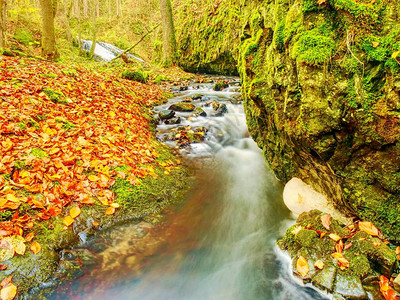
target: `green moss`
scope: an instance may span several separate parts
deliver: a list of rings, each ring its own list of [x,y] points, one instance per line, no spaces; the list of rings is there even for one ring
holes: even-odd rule
[[[38,130],[40,130],[40,126],[39,125],[35,120],[31,118],[28,122],[28,124],[32,127],[33,127]]]
[[[66,122],[63,122],[62,129],[67,130],[72,129],[76,127],[76,125],[68,121],[64,121]]]
[[[30,44],[34,42],[34,39],[30,31],[24,28],[20,27],[18,27],[15,31],[13,38],[19,42],[26,45]]]
[[[12,214],[13,216],[14,212],[10,210],[6,210],[2,212],[0,212],[0,221],[2,222],[11,220]]]
[[[386,7],[388,1],[382,0],[377,0],[372,6],[369,1],[367,2],[352,0],[333,0],[336,9],[343,10],[351,14],[356,20],[361,21],[372,23],[379,23],[382,17],[382,14]]]
[[[25,122],[21,122],[17,123],[18,127],[22,130],[26,130],[27,128],[27,126]]]
[[[294,43],[292,56],[299,62],[304,62],[311,65],[320,64],[328,61],[329,59],[334,53],[336,49],[336,45],[334,41],[329,37],[320,34],[319,30],[314,29],[312,30],[306,31],[300,34],[298,41]]]
[[[49,98],[52,102],[56,103],[65,104],[63,105],[68,105],[68,101],[64,98],[66,98],[64,94],[61,92],[53,90],[49,88],[45,88],[43,91]]]
[[[137,71],[131,71],[127,70],[122,73],[122,78],[126,79],[143,83],[146,83],[149,77],[149,75],[147,72]]]
[[[30,155],[31,154],[39,158],[43,158],[48,156],[48,154],[43,150],[39,148],[34,148],[30,151]]]
[[[323,8],[319,5],[317,0],[302,0],[302,10],[304,13],[316,11],[320,10]]]
[[[22,170],[27,168],[27,167],[24,161],[20,160],[15,160],[14,163],[14,167],[18,170]]]
[[[350,265],[349,271],[353,274],[358,277],[364,278],[365,277],[372,272],[372,271],[368,258],[360,253],[361,255],[354,256],[356,255],[350,255],[353,257],[348,257]],[[347,256],[346,252],[345,254],[345,258]]]

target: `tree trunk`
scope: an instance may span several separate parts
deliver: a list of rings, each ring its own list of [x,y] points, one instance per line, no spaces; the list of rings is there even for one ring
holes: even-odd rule
[[[176,43],[172,12],[171,1],[169,0],[160,0],[160,7],[161,17],[163,36],[163,47],[162,64],[165,66],[170,66],[176,62],[177,55],[176,54]]]
[[[6,9],[6,4],[7,6],[6,0],[0,0],[0,49],[2,49],[6,47],[6,39],[5,35],[6,31],[6,14],[7,16]]]
[[[56,0],[40,0],[40,6],[41,4],[43,26],[42,31],[42,54],[46,59],[53,60],[59,57],[56,47],[55,37],[54,20],[56,8]]]
[[[96,0],[92,0],[92,38],[92,45],[90,49],[89,56],[91,58],[93,58],[96,45],[96,2],[97,2]]]
[[[65,27],[66,33],[66,37],[68,42],[72,43],[73,39],[71,32],[70,23],[70,18],[72,7],[73,1],[71,0],[64,0],[64,12],[63,16],[64,20],[63,20]]]

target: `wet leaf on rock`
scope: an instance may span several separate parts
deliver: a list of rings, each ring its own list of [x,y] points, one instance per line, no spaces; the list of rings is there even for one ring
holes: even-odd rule
[[[302,256],[300,256],[297,261],[296,268],[299,274],[303,277],[304,277],[308,274],[309,270],[309,266],[307,260]]]
[[[320,270],[321,270],[323,269],[325,265],[323,261],[321,260],[317,260],[314,265],[314,267]]]
[[[386,300],[394,300],[399,298],[393,288],[389,285],[389,281],[383,274],[382,276],[381,274],[379,283],[380,289],[380,290],[385,299]]]
[[[2,300],[10,300],[14,299],[17,293],[17,288],[13,283],[9,283],[7,286],[3,287],[0,293],[1,299]]]
[[[31,244],[31,247],[30,248],[33,253],[36,254],[40,252],[41,248],[40,244],[35,241]]]
[[[329,214],[324,214],[326,215],[322,215],[321,218],[322,225],[323,225],[325,229],[330,230],[331,220],[331,215]]]
[[[379,234],[379,230],[370,222],[359,222],[359,228],[360,230],[365,232],[369,234],[370,235],[374,236],[378,236]]]
[[[66,216],[63,220],[63,224],[68,227],[74,222],[74,219],[72,217],[68,216]]]
[[[69,213],[71,218],[75,219],[75,218],[79,216],[81,212],[81,209],[79,207],[75,206],[76,207],[71,208]]]
[[[333,233],[329,235],[329,239],[330,238],[335,241],[337,242],[337,241],[341,240],[341,237],[338,235],[334,233]]]

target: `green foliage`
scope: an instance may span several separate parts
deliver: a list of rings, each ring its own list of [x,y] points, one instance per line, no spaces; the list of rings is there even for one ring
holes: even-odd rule
[[[22,130],[26,130],[27,128],[27,126],[25,122],[19,122],[17,123],[18,127]]]
[[[322,7],[318,5],[318,1],[316,0],[303,0],[302,3],[302,10],[304,13],[321,10],[322,8]]]
[[[154,83],[159,84],[162,82],[167,80],[167,79],[166,75],[156,75],[154,79]]]
[[[68,101],[65,99],[65,95],[61,92],[57,91],[55,91],[49,88],[45,88],[43,91],[49,98],[52,102],[56,103],[65,104],[63,105],[68,105]]]
[[[39,148],[33,148],[30,153],[35,156],[39,158],[43,158],[48,156],[48,154],[43,150]]]
[[[381,19],[383,11],[385,10],[387,4],[387,0],[377,0],[373,5],[368,2],[364,3],[362,1],[350,0],[334,0],[334,5],[337,9],[346,11],[352,15],[355,19],[374,23],[379,23]]]
[[[16,160],[15,159],[14,164],[15,169],[20,170],[26,169],[27,167],[24,161],[18,160]]]
[[[336,45],[334,41],[329,37],[321,34],[318,29],[314,29],[301,33],[299,39],[295,43],[293,49],[293,57],[299,62],[304,62],[311,65],[320,64],[326,62],[334,53],[336,49]]]
[[[34,129],[40,130],[40,126],[39,125],[35,120],[31,118],[31,119],[28,120],[28,124],[32,127],[36,128]]]
[[[133,71],[127,70],[122,73],[122,78],[126,79],[143,83],[146,83],[149,77],[149,75],[147,72],[137,71]]]
[[[20,27],[18,27],[15,31],[15,33],[13,37],[16,40],[20,43],[27,45],[34,42],[34,39],[32,33],[28,30],[24,28]]]
[[[65,121],[62,126],[62,129],[67,130],[72,129],[76,127],[76,125],[68,121]]]

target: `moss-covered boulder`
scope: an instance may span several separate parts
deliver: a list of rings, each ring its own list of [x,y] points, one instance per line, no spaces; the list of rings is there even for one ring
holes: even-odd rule
[[[173,111],[184,112],[191,112],[195,110],[195,105],[190,103],[180,102],[179,103],[175,103],[171,105],[168,109]]]
[[[331,218],[331,224],[324,224],[323,219],[326,214],[316,210],[300,214],[296,224],[287,230],[286,234],[278,243],[281,249],[286,250],[293,260],[293,273],[306,282],[310,282],[321,289],[348,299],[367,299],[367,292],[371,295],[379,295],[379,275],[383,274],[390,279],[398,264],[395,252],[384,241],[365,232],[360,230],[357,223],[353,223],[346,226]],[[300,257],[304,257],[308,261],[309,271],[301,276],[296,267],[297,262]]]

